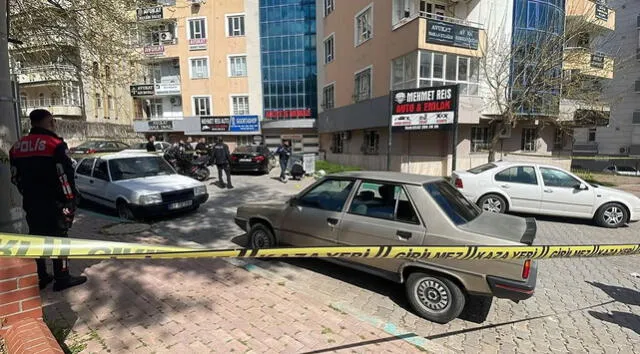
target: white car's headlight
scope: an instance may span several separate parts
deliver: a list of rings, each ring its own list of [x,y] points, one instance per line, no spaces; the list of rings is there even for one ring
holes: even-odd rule
[[[206,194],[207,192],[206,186],[202,185],[201,185],[194,188],[194,195],[197,195],[195,196]]]
[[[139,200],[139,201],[141,205],[146,205],[157,204],[162,203],[162,198],[160,194],[156,193],[157,194],[152,194],[142,195]]]

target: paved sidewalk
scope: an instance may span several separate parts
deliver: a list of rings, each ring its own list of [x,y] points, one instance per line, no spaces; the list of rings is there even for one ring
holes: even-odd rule
[[[116,353],[180,353],[231,352],[242,353],[357,352],[386,352],[401,353],[418,352],[418,348],[373,326],[332,308],[309,296],[286,287],[284,283],[267,279],[221,260],[198,260],[72,261],[71,268],[75,273],[83,272],[90,278],[86,284],[61,293],[53,293],[50,287],[43,292],[45,316],[56,333],[66,328],[72,330],[65,343],[68,347],[87,353],[109,352]],[[81,213],[70,237],[107,238],[98,232],[108,223]],[[152,243],[162,240],[148,233],[110,236],[108,239]]]

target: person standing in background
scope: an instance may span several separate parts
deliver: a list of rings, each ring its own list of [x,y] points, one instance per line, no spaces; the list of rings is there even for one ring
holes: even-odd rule
[[[225,185],[222,174],[223,170],[225,172],[227,179],[226,186],[230,189],[234,188],[231,182],[230,166],[230,162],[231,156],[228,145],[224,144],[222,137],[216,137],[216,143],[213,147],[213,158],[215,163],[218,170],[218,177],[220,186],[224,189]]]
[[[279,158],[280,167],[281,169],[280,179],[282,182],[286,182],[286,170],[291,153],[291,148],[287,140],[283,140],[281,145],[277,149],[275,153]]]
[[[147,152],[156,152],[155,144],[155,135],[154,137],[153,135],[148,138],[148,143],[146,144],[146,148]]]

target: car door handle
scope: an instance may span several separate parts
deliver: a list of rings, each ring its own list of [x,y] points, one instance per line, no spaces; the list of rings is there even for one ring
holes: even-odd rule
[[[510,186],[505,184],[499,186],[502,188],[503,188],[507,189],[511,187]]]
[[[551,193],[554,192],[550,189],[544,189],[544,192],[547,193]]]
[[[404,239],[410,239],[412,237],[412,233],[411,232],[403,231],[398,230],[396,233],[397,236]]]
[[[333,226],[337,225],[338,221],[338,219],[334,218],[327,218],[327,221],[329,225],[330,226],[334,227]]]

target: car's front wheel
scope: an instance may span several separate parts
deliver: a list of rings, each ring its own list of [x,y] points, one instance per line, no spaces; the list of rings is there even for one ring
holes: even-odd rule
[[[621,226],[627,223],[629,218],[629,214],[624,206],[618,203],[607,203],[598,209],[595,218],[598,225],[603,227],[610,228],[616,228]]]
[[[259,249],[272,248],[276,246],[276,242],[275,237],[269,227],[262,223],[255,223],[250,229],[248,234],[249,238],[249,244],[252,249]]]
[[[135,216],[132,210],[128,204],[125,201],[119,200],[116,207],[117,209],[118,215],[121,219],[128,220],[134,220]]]
[[[444,277],[418,272],[413,272],[408,277],[405,285],[408,299],[413,309],[422,317],[428,320],[438,323],[447,323],[458,317],[461,313],[464,307],[466,300],[464,293],[455,283]]]
[[[496,213],[505,213],[507,209],[507,202],[502,196],[495,194],[489,194],[480,198],[478,202],[478,206],[484,211]]]

